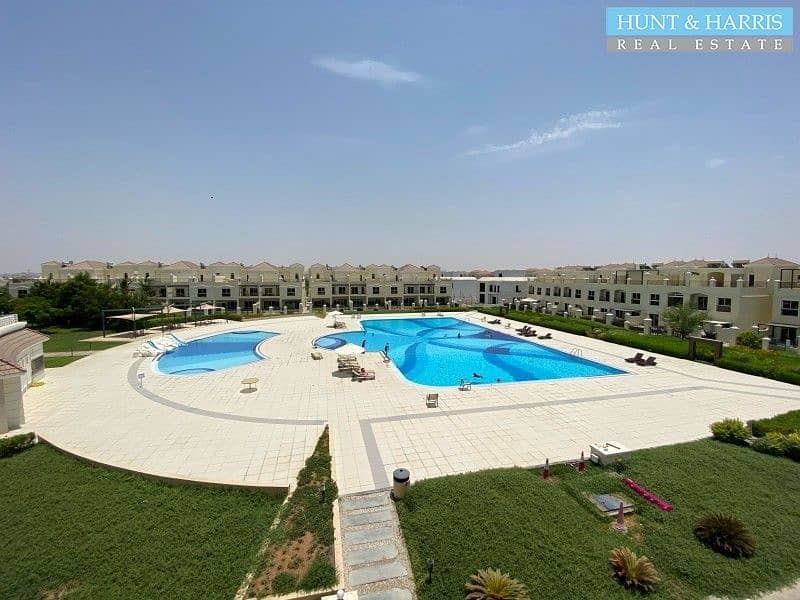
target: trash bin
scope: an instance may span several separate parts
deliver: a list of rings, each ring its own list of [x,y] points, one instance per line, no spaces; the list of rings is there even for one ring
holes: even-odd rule
[[[410,474],[408,470],[404,468],[399,468],[393,471],[393,482],[392,497],[396,500],[402,499],[405,495],[406,491],[410,484]]]

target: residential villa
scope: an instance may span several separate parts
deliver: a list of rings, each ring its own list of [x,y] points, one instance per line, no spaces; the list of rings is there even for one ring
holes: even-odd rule
[[[721,333],[724,339],[737,331],[757,329],[759,334],[771,338],[773,344],[797,347],[800,324],[800,264],[775,257],[767,257],[754,261],[743,260],[725,261],[696,260],[649,264],[611,264],[600,266],[572,266],[553,269],[531,269],[529,275],[508,277],[501,274],[483,277],[451,276],[454,302],[479,306],[517,304],[556,314],[564,314],[638,328],[660,328],[663,309],[680,304],[692,304],[709,314],[704,329],[712,335],[729,328],[734,331]]]
[[[302,265],[276,266],[266,261],[248,266],[234,262],[197,263],[183,260],[168,264],[153,261],[112,263],[92,260],[78,262],[49,261],[42,264],[41,279],[58,282],[67,280],[78,273],[87,273],[93,280],[116,285],[147,285],[159,300],[177,307],[187,307],[208,302],[232,311],[261,312],[271,309],[295,311],[305,308],[339,307],[352,309],[446,305],[452,302],[452,283],[441,276],[441,268],[435,265],[419,266],[407,264],[400,267],[385,265],[354,266],[347,263],[335,266],[315,264],[307,269]],[[24,297],[34,280],[25,280],[7,284],[12,297]]]
[[[95,280],[118,285],[148,285],[159,301],[182,308],[209,302],[232,311],[255,312],[317,308],[357,309],[448,305],[483,306],[515,304],[544,311],[656,331],[663,328],[662,310],[680,304],[692,304],[709,314],[704,328],[709,335],[719,334],[726,341],[740,331],[753,329],[776,345],[797,347],[800,324],[800,264],[780,258],[767,257],[757,260],[697,260],[642,264],[626,263],[597,266],[577,265],[547,268],[442,273],[440,266],[370,264],[366,266],[314,264],[307,268],[300,264],[277,266],[265,261],[247,267],[243,263],[219,261],[207,264],[184,260],[168,264],[153,261],[113,263],[93,260],[42,263],[41,280],[64,281],[78,273],[86,273]],[[4,282],[12,297],[24,297],[34,280],[17,277]]]

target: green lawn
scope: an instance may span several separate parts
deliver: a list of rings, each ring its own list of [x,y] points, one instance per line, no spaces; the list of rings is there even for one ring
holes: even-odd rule
[[[256,491],[172,486],[88,465],[68,457],[42,444],[10,458],[0,459],[0,525],[3,541],[0,545],[0,595],[4,600],[40,598],[46,591],[75,589],[67,599],[137,599],[149,598],[194,599],[201,598],[230,600],[255,562],[259,548],[281,502]]]
[[[676,511],[667,514],[637,497],[607,471],[592,467],[582,476],[570,467],[557,467],[552,480],[543,482],[536,472],[514,469],[494,470],[424,481],[414,485],[398,508],[421,600],[463,599],[463,586],[470,574],[481,568],[494,567],[510,573],[528,586],[532,598],[563,599],[636,598],[609,576],[608,555],[611,549],[622,544],[651,559],[664,580],[650,597],[677,599],[703,598],[711,594],[743,598],[762,590],[778,588],[800,578],[800,555],[795,534],[800,526],[800,464],[785,459],[759,454],[749,449],[706,440],[699,442],[636,452],[622,471],[673,504]],[[709,551],[694,539],[692,531],[696,517],[707,510],[727,511],[743,519],[757,537],[757,552],[752,559],[731,560]],[[584,492],[607,492],[620,491],[635,501],[638,524],[626,537],[609,530],[609,521],[597,515],[584,498]],[[429,556],[436,560],[433,584],[425,584],[425,563]]]
[[[51,357],[45,357],[44,362],[46,368],[55,368],[62,367],[66,365],[76,361],[84,356],[53,356]]]
[[[102,336],[102,330],[95,330],[75,328],[50,327],[52,328],[42,329],[41,333],[47,335],[51,338],[44,343],[44,352],[67,352],[73,350],[101,350],[115,347],[123,342],[83,342],[84,339]]]

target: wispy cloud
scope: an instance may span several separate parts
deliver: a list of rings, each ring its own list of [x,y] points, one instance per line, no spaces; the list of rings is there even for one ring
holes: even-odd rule
[[[718,158],[714,157],[706,161],[706,167],[710,169],[715,169],[721,167],[727,163],[727,159]]]
[[[542,146],[554,142],[568,139],[585,131],[620,128],[623,124],[619,118],[623,110],[592,110],[565,116],[558,120],[556,124],[547,131],[541,132],[533,130],[527,138],[512,143],[499,145],[495,144],[488,144],[480,148],[467,151],[465,155],[478,155],[517,151]]]
[[[365,59],[354,61],[348,61],[330,57],[322,57],[312,60],[312,64],[341,76],[375,82],[388,87],[399,84],[419,83],[423,78],[421,74],[411,71],[404,71],[382,62],[373,60]]]
[[[486,125],[475,124],[470,126],[465,129],[463,133],[468,136],[478,136],[483,135],[487,133],[489,129]]]

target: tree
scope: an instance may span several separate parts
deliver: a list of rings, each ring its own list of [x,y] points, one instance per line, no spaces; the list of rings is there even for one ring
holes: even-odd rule
[[[682,304],[667,308],[662,314],[662,320],[670,327],[673,332],[683,339],[692,333],[699,327],[707,317],[706,313],[698,310],[697,306],[693,304]]]
[[[9,293],[6,289],[0,289],[0,315],[12,312],[12,299]]]

